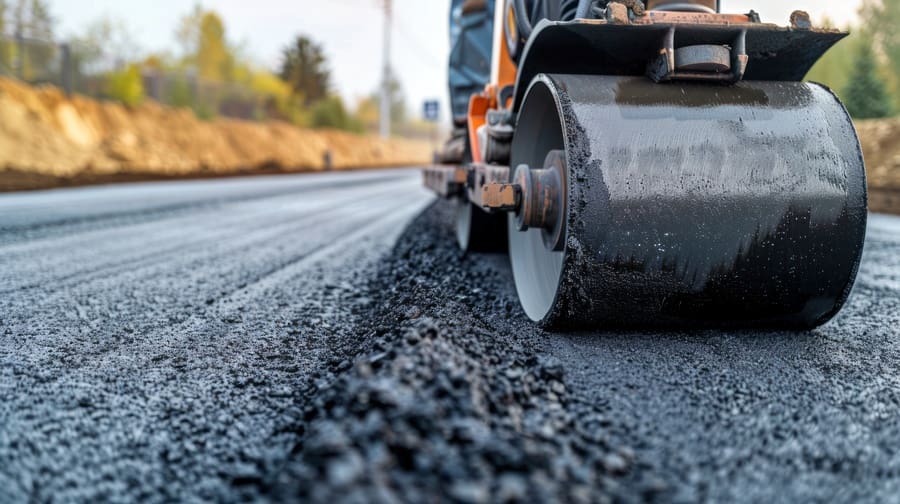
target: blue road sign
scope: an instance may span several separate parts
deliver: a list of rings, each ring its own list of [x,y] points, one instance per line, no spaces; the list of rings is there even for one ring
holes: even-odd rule
[[[423,107],[423,116],[426,121],[435,122],[439,121],[439,109],[440,105],[438,100],[425,100]]]

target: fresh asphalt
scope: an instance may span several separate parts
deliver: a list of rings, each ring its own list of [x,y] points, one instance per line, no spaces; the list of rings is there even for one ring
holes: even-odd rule
[[[452,209],[425,193],[415,170],[382,171],[122,185],[0,195],[0,501],[213,500],[411,501],[434,496],[463,502],[555,500],[588,501],[897,501],[900,489],[900,218],[871,215],[862,267],[851,300],[835,321],[810,332],[547,333],[527,322],[517,304],[504,255],[459,255],[452,241]]]

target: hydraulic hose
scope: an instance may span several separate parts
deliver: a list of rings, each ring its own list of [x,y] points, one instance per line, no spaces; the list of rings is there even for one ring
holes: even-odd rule
[[[588,17],[593,0],[579,0],[578,7],[576,11],[576,19],[583,19]]]
[[[516,27],[520,38],[520,40],[527,41],[533,30],[530,18],[530,13],[526,5],[526,0],[512,0],[514,3]]]

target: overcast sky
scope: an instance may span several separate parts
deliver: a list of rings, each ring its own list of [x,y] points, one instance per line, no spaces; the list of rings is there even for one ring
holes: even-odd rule
[[[336,88],[352,104],[375,89],[379,80],[381,61],[382,18],[379,0],[204,0],[201,4],[220,13],[225,21],[229,38],[242,44],[248,54],[261,64],[275,68],[281,50],[297,33],[307,34],[323,43],[330,62]],[[406,90],[409,104],[417,113],[424,98],[437,98],[446,103],[446,61],[448,50],[447,24],[449,0],[394,0],[395,24],[392,52],[394,66]],[[106,15],[121,20],[129,27],[142,51],[176,50],[174,31],[180,18],[191,10],[193,3],[186,0],[49,0],[61,35],[67,36],[81,31],[93,20]],[[826,15],[841,25],[854,21],[860,0],[723,0],[723,11],[743,13],[753,9],[760,13],[764,21],[786,24],[793,9],[805,9],[816,19]]]

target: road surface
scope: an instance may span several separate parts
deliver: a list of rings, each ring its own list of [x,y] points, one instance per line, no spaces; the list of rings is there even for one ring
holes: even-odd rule
[[[860,277],[849,304],[836,320],[812,332],[547,333],[529,323],[519,309],[504,255],[459,255],[452,241],[452,209],[420,190],[417,171],[384,171],[127,185],[0,195],[0,501],[205,500],[421,501],[432,493],[461,502],[556,500],[585,501],[890,501],[900,493],[900,218],[872,215]]]

